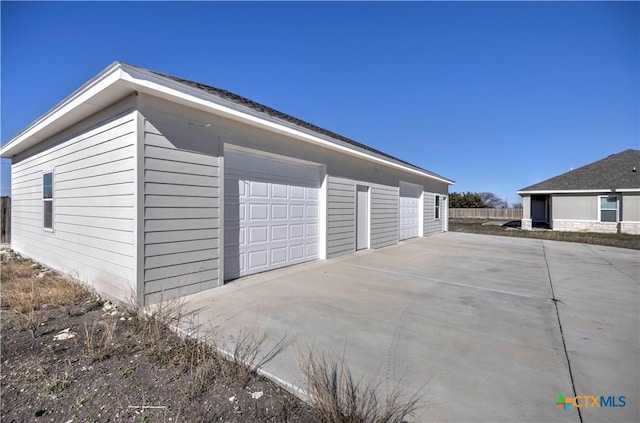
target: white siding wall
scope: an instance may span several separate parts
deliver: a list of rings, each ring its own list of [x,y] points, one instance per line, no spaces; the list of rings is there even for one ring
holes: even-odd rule
[[[623,221],[640,222],[640,194],[636,193],[623,193],[622,196],[621,213],[621,217]]]
[[[129,103],[115,106],[78,126],[16,157],[12,165],[12,245],[15,250],[42,263],[89,283],[102,293],[123,300],[135,293],[135,167],[136,115]],[[53,170],[53,231],[43,230],[42,174]]]
[[[161,131],[145,118],[144,123],[144,294],[146,303],[154,303],[161,299],[168,299],[197,292],[218,286],[219,275],[220,201],[219,158],[209,154],[177,148],[173,142],[165,136],[166,131]],[[189,140],[189,129],[175,127],[176,134],[182,132],[181,139]],[[163,118],[156,114],[154,120]]]
[[[372,248],[379,248],[395,244],[399,241],[399,188],[395,187],[380,185],[373,185],[370,190],[371,196],[371,211],[370,209],[371,219],[370,244]]]
[[[442,194],[440,200],[440,219],[435,219],[435,198],[436,194],[428,192],[424,192],[423,199],[424,197],[423,219],[424,225],[423,236],[426,236],[442,232],[444,229],[444,224],[443,220],[445,203],[444,205]]]
[[[343,178],[338,178],[329,176],[327,181],[328,183],[327,208],[327,258],[331,258],[350,253],[355,252],[355,231],[356,227],[355,214],[355,181]]]
[[[398,243],[398,188],[400,180],[423,186],[423,190],[447,194],[448,184],[405,172],[317,146],[292,139],[282,134],[275,134],[201,111],[170,103],[157,98],[141,94],[139,98],[142,113],[164,137],[163,144],[165,148],[177,151],[186,151],[203,156],[210,156],[214,163],[222,154],[222,145],[227,144],[325,165],[328,179],[327,194],[327,258],[355,251],[355,185],[360,184],[371,187],[370,194],[371,231],[370,248],[377,248]],[[211,185],[215,198],[219,196],[218,185]],[[182,185],[181,192],[193,193],[194,189]],[[438,231],[442,231],[442,221],[438,221]],[[210,240],[217,240],[217,236],[212,233]],[[337,212],[338,208],[347,212]],[[347,186],[351,193],[347,195]]]

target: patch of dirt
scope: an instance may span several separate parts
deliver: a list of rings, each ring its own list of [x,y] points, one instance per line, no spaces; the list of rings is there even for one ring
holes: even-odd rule
[[[128,421],[175,422],[319,422],[314,410],[270,381],[244,369],[239,369],[235,363],[225,362],[210,348],[180,337],[163,325],[153,325],[138,315],[90,295],[72,305],[39,305],[30,313],[14,310],[7,303],[3,285],[1,320],[1,421],[6,422],[123,422]],[[15,255],[3,254],[2,261],[3,271],[16,260],[25,260]],[[29,329],[24,323],[25,319],[37,323]],[[35,274],[24,278],[24,284],[30,284]],[[40,267],[34,266],[34,273],[43,271]]]

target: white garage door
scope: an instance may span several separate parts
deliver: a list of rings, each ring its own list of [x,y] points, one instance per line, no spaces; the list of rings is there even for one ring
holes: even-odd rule
[[[420,212],[420,205],[421,187],[416,185],[401,183],[400,186],[399,209],[399,237],[401,240],[419,236]]]
[[[224,195],[225,199],[224,220],[225,261],[224,266],[225,280],[311,260],[318,258],[319,236],[319,192],[321,171],[319,167],[251,153],[226,150],[224,157],[225,176]]]

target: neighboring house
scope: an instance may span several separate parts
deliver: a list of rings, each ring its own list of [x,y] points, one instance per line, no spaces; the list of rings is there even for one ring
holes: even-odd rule
[[[523,210],[522,229],[532,229],[532,227],[541,226],[560,231],[578,231],[640,234],[640,150],[629,149],[547,180],[517,191],[523,197]]]
[[[340,256],[357,250],[390,246],[401,240],[447,231],[448,188],[452,181],[344,137],[229,92],[198,83],[116,62],[0,148],[0,156],[12,159],[12,246],[16,251],[92,284],[98,291],[123,300],[129,296],[146,303],[212,288],[238,277],[303,262]]]

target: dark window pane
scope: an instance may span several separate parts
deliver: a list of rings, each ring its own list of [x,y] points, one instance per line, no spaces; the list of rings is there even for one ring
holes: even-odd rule
[[[613,210],[617,209],[617,197],[602,197],[601,200],[601,209],[606,209]]]
[[[43,224],[44,228],[51,229],[52,229],[52,201],[44,201],[44,220]]]
[[[43,175],[43,198],[48,199],[52,198],[52,184],[53,182],[52,173],[47,173]]]
[[[601,210],[601,221],[604,222],[616,222],[617,220],[617,211],[615,210]]]

